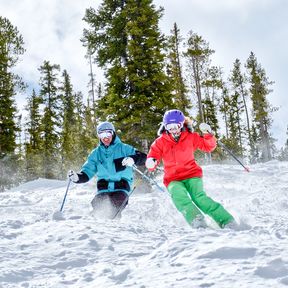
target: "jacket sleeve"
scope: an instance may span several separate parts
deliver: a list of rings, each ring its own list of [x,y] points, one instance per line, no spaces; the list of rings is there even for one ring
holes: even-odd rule
[[[75,183],[79,184],[81,183],[85,183],[89,181],[89,179],[87,175],[87,174],[82,171],[82,172],[77,173],[79,178],[79,180]]]
[[[134,159],[135,164],[140,166],[145,165],[145,163],[147,156],[146,154],[137,150],[136,149],[134,154],[126,155],[128,156],[118,158],[113,160],[115,164],[115,168],[117,172],[120,171],[124,170],[127,167],[122,165],[122,160],[126,157],[130,157]]]
[[[135,164],[140,166],[145,165],[145,162],[147,158],[147,154],[144,153],[137,150],[135,151],[135,155],[132,155],[129,157],[133,158],[133,159],[135,163]]]
[[[210,153],[211,152],[216,148],[217,144],[216,139],[213,135],[209,134],[205,134],[202,136],[201,137],[198,133],[194,132],[193,135],[193,145],[195,148],[195,150],[198,149],[204,152]]]
[[[81,172],[84,172],[87,176],[89,180],[97,173],[97,153],[96,149],[91,152],[86,161],[81,168]]]
[[[161,161],[162,157],[162,146],[160,141],[158,141],[159,138],[155,140],[152,144],[148,153],[147,158],[152,158],[156,159],[158,163]]]

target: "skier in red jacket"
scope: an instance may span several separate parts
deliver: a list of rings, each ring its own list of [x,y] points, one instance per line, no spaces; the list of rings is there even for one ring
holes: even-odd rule
[[[164,167],[164,184],[167,188],[176,207],[183,215],[189,224],[196,228],[206,226],[202,212],[207,214],[215,220],[222,229],[229,223],[233,223],[234,219],[232,215],[226,211],[222,205],[209,198],[203,189],[202,172],[202,168],[196,163],[193,152],[199,149],[205,152],[212,152],[216,147],[216,139],[212,134],[210,125],[204,123],[200,124],[200,129],[204,135],[202,136],[192,130],[191,120],[183,115],[182,111],[176,110],[169,110],[164,114],[163,123],[158,132],[159,137],[154,141],[147,156],[146,166],[150,171],[154,170],[162,159]]]

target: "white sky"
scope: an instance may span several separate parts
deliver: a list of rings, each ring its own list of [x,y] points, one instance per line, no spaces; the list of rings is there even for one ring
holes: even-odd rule
[[[287,27],[288,1],[284,0],[180,0],[153,0],[156,6],[162,5],[165,9],[164,16],[159,25],[167,35],[176,21],[183,37],[187,37],[188,31],[192,30],[209,42],[211,48],[216,51],[213,58],[213,65],[222,66],[226,77],[232,68],[233,63],[238,57],[243,65],[252,50],[255,54],[259,62],[265,70],[270,80],[275,81],[269,100],[272,105],[281,109],[273,114],[274,120],[271,132],[274,137],[279,139],[277,146],[282,147],[287,137],[285,133],[288,122],[288,102],[285,98],[286,82],[286,69],[288,62],[286,55],[288,48],[288,31]],[[89,68],[87,61],[84,59],[85,51],[80,41],[85,22],[81,21],[85,13],[85,9],[91,6],[97,8],[101,1],[83,0],[79,1],[63,0],[0,0],[0,16],[8,18],[24,37],[26,51],[17,67],[16,71],[30,87],[37,85],[40,76],[38,69],[44,60],[48,60],[53,64],[60,64],[62,72],[65,68],[70,75],[75,90],[87,94],[87,88]],[[20,106],[24,104],[26,96],[16,98]]]

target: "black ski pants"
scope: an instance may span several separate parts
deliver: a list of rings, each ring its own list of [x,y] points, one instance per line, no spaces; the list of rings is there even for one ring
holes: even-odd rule
[[[121,211],[127,206],[128,202],[128,196],[125,192],[121,191],[117,191],[113,192],[106,192],[97,194],[93,199],[91,203],[92,206],[94,210],[102,209],[101,208],[104,203],[111,203],[110,204],[113,209],[114,215],[120,216],[121,215]]]

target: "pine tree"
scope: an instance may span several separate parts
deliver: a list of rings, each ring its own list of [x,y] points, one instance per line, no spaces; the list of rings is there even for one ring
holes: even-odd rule
[[[77,135],[75,143],[75,161],[71,163],[76,166],[71,166],[72,169],[79,169],[84,162],[91,151],[97,145],[98,141],[95,124],[94,116],[92,112],[92,108],[88,105],[84,105],[83,100],[83,96],[81,92],[79,92],[74,95],[75,100],[76,114],[75,113],[76,119],[76,131]]]
[[[240,113],[242,112],[240,107],[239,104],[239,100],[240,96],[237,92],[235,94],[231,95],[228,99],[228,109],[227,113],[228,115],[228,119],[227,123],[228,125],[229,136],[227,140],[226,145],[233,151],[235,155],[243,157],[243,147],[242,140],[241,136],[242,136],[241,132],[242,130]]]
[[[197,99],[198,109],[198,114],[197,118],[198,122],[204,122],[204,113],[202,103],[202,95],[203,83],[206,79],[208,70],[210,65],[210,57],[215,51],[210,49],[208,43],[200,36],[194,32],[190,31],[188,36],[189,36],[186,44],[187,48],[184,54],[186,58],[188,63],[189,71],[191,78],[192,89],[196,95]]]
[[[180,30],[175,22],[173,28],[171,31],[172,35],[168,37],[168,74],[170,78],[170,82],[172,83],[173,92],[173,98],[176,108],[182,111],[186,116],[190,112],[188,111],[191,107],[191,102],[187,95],[188,94],[188,90],[186,86],[183,74],[181,62],[181,53],[180,51],[181,47],[181,43],[183,39],[180,34]]]
[[[271,91],[269,87],[273,84],[268,78],[265,71],[258,62],[255,55],[252,51],[246,63],[246,67],[249,73],[250,90],[253,109],[253,120],[257,134],[259,138],[260,152],[261,150],[260,160],[264,161],[268,161],[272,159],[272,153],[273,141],[269,133],[269,129],[271,125],[272,121],[270,114],[271,112],[271,108],[268,102],[267,97]]]
[[[251,132],[251,136],[252,140],[251,144],[252,144],[250,148],[250,161],[251,163],[255,163],[259,161],[260,159],[260,147],[259,143],[260,137],[259,139],[259,134],[255,125],[253,124],[252,123]]]
[[[234,153],[239,156],[243,156],[243,149],[244,149],[241,136],[242,136],[241,114],[243,111],[242,103],[239,95],[236,91],[233,95],[233,91],[229,91],[227,87],[225,87],[222,93],[222,97],[221,101],[220,110],[223,114],[226,130],[225,137],[223,141],[227,147],[231,149]]]
[[[90,54],[88,51],[87,56],[87,57],[89,60],[90,73],[88,75],[90,79],[88,85],[90,89],[89,89],[88,93],[91,100],[93,104],[91,105],[94,105],[96,98],[96,90],[95,92],[96,86],[96,76],[93,71],[92,60],[91,52]]]
[[[230,103],[229,91],[226,85],[224,84],[222,88],[222,92],[220,97],[219,106],[219,110],[223,115],[224,122],[225,126],[225,137],[228,138],[229,136],[228,118],[228,114]]]
[[[25,52],[23,39],[16,27],[14,27],[8,19],[0,16],[0,158],[1,162],[0,173],[0,190],[12,185],[13,179],[12,175],[17,175],[19,156],[16,152],[17,145],[16,140],[17,134],[20,130],[16,119],[17,109],[14,97],[18,91],[24,89],[24,85],[20,77],[12,72],[13,67],[15,67],[21,55]]]
[[[241,132],[243,130],[242,125],[241,113],[243,112],[243,106],[241,106],[241,102],[239,94],[235,93],[233,95],[233,91],[228,90],[228,88],[224,84],[220,105],[220,111],[223,115],[225,126],[225,134],[221,140],[237,157],[244,157],[245,148],[244,145]],[[231,158],[229,154],[225,151],[222,151],[222,159],[227,158]]]
[[[61,109],[62,113],[61,122],[62,124],[60,136],[61,150],[61,170],[62,178],[65,178],[67,172],[71,167],[75,168],[79,159],[77,159],[77,149],[79,148],[76,144],[78,136],[80,137],[77,130],[76,113],[75,94],[73,91],[73,85],[72,87],[70,76],[65,69],[62,74],[62,80],[59,89],[62,105]]]
[[[248,143],[251,148],[252,140],[249,115],[248,108],[247,98],[248,96],[248,92],[245,86],[246,86],[247,80],[245,74],[241,72],[241,63],[239,59],[236,59],[234,63],[233,68],[229,81],[231,85],[231,90],[234,94],[237,99],[238,119],[238,137],[241,144],[241,150],[243,150],[244,142],[244,135],[248,135]],[[246,125],[242,124],[242,114],[245,113]]]
[[[96,127],[94,119],[94,113],[93,108],[92,108],[88,105],[87,105],[82,108],[84,108],[83,113],[84,116],[83,121],[84,128],[82,131],[82,136],[85,141],[84,148],[85,146],[86,153],[87,155],[87,151],[91,150],[96,145],[98,141]]]
[[[59,135],[60,113],[59,109],[60,103],[60,99],[58,93],[58,85],[59,81],[58,77],[58,73],[60,70],[60,66],[55,64],[53,65],[48,62],[50,61],[44,61],[43,65],[39,69],[41,74],[40,83],[41,88],[39,97],[40,96],[43,102],[44,106],[44,113],[41,124],[43,128],[43,177],[48,178],[57,178],[58,175],[61,175],[59,169],[60,165],[59,150],[60,146]]]
[[[216,137],[218,135],[218,131],[219,127],[218,122],[216,110],[216,106],[215,105],[209,97],[206,97],[205,100],[202,101],[203,110],[204,114],[203,113],[204,122],[209,124],[214,132],[215,132]]]
[[[28,98],[26,109],[28,113],[27,120],[25,124],[25,165],[25,177],[27,181],[33,180],[38,178],[42,176],[42,159],[41,155],[43,146],[41,135],[41,115],[40,106],[42,102],[39,96],[36,95],[35,91],[33,89],[31,97]]]
[[[162,9],[156,10],[151,0],[128,0],[118,1],[104,0],[97,11],[92,8],[88,9],[84,19],[90,26],[90,30],[84,30],[83,42],[90,52],[95,54],[95,59],[99,66],[105,69],[105,75],[107,79],[106,94],[100,101],[99,108],[103,111],[105,118],[109,117],[120,130],[121,137],[125,141],[148,148],[148,143],[153,140],[164,113],[167,109],[175,107],[172,102],[171,88],[168,77],[164,73],[164,56],[163,51],[165,39],[159,30],[158,23],[162,13]]]
[[[284,161],[288,161],[288,139],[287,139],[283,148],[282,147],[280,153],[279,157],[279,160]],[[286,136],[288,136],[288,125],[286,131]]]
[[[217,115],[217,111],[216,107],[220,100],[219,101],[218,91],[221,91],[222,87],[223,87],[222,72],[220,68],[215,66],[211,66],[213,67],[208,68],[206,72],[205,80],[203,80],[202,84],[204,92],[204,98],[202,101],[203,112],[203,116],[204,122],[209,123],[215,134],[218,138],[218,133],[219,125]]]

